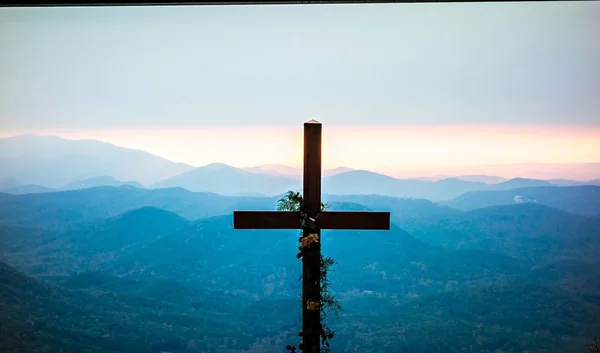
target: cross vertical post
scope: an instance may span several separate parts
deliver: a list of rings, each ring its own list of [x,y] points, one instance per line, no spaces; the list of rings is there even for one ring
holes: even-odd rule
[[[320,301],[320,268],[321,248],[320,229],[315,230],[303,229],[303,236],[308,237],[310,233],[317,234],[319,241],[304,249],[302,261],[303,274],[302,279],[302,321],[303,343],[303,353],[316,353],[320,351],[320,310],[311,310],[307,307],[309,300]],[[303,201],[303,211],[308,217],[317,218],[321,210],[321,160],[322,126],[319,122],[312,120],[304,124]]]

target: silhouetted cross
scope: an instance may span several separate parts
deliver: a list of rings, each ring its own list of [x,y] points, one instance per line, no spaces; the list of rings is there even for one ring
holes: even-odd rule
[[[307,306],[309,300],[318,301],[320,294],[320,258],[321,250],[320,229],[374,230],[390,230],[390,212],[343,212],[321,211],[321,146],[322,124],[314,120],[304,123],[303,201],[301,210],[305,215],[314,219],[316,228],[312,230],[304,229],[302,236],[306,237],[310,234],[317,234],[318,242],[312,243],[302,251],[302,329],[303,353],[318,353],[320,349],[319,339],[321,326],[319,310],[310,310]],[[301,212],[264,211],[234,211],[234,229],[301,229]]]

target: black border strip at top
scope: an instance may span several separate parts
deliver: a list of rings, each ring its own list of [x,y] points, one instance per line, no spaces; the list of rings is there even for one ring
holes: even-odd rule
[[[325,1],[315,0],[293,1],[270,0],[258,1],[178,1],[171,2],[156,0],[158,1],[146,0],[122,2],[89,1],[26,1],[8,2],[0,2],[0,7],[24,7],[47,6],[160,6],[189,5],[281,5],[285,4],[298,5],[323,4],[361,4],[384,3],[436,3],[459,2],[520,2],[525,0],[345,0],[337,1],[333,0]],[[555,0],[531,0],[535,2],[553,1]],[[581,1],[590,1],[588,0],[578,0]],[[571,1],[579,1],[577,0],[568,0]]]

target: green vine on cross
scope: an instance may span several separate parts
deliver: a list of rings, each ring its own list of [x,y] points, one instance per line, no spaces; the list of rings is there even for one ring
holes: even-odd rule
[[[333,297],[329,291],[328,269],[337,262],[331,257],[324,257],[321,253],[320,262],[320,274],[321,280],[320,293],[320,297],[314,300],[310,300],[306,303],[308,310],[319,310],[322,324],[320,333],[321,341],[321,352],[329,352],[329,340],[334,337],[334,332],[325,324],[323,324],[328,312],[332,312],[337,316],[342,309],[340,303]],[[302,213],[303,198],[300,192],[289,191],[277,202],[277,211],[288,211],[301,212],[301,228],[297,258],[301,260],[303,249],[313,243],[319,241],[316,231],[315,220]],[[293,353],[296,352],[296,346],[289,345],[285,348]],[[321,202],[321,211],[326,210],[329,206]],[[303,230],[309,230],[309,235],[305,237],[303,235]],[[302,344],[298,344],[298,348],[302,350]],[[302,332],[299,332],[298,336],[302,336]]]
[[[594,341],[591,343],[586,345],[586,349],[587,348],[589,353],[600,353],[600,340],[597,338],[599,337],[594,337]]]

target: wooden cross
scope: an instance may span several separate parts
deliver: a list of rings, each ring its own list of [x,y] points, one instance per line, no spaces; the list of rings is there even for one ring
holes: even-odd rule
[[[322,125],[313,119],[304,124],[303,198],[302,213],[316,220],[316,232],[304,229],[303,236],[316,233],[320,241],[311,244],[302,251],[302,340],[304,353],[320,353],[320,342],[319,338],[321,326],[319,310],[310,310],[307,306],[308,300],[318,300],[320,293],[320,256],[321,252],[320,229],[376,230],[390,230],[390,212],[339,212],[321,211],[321,147]],[[301,212],[261,211],[234,211],[234,229],[301,229]]]

